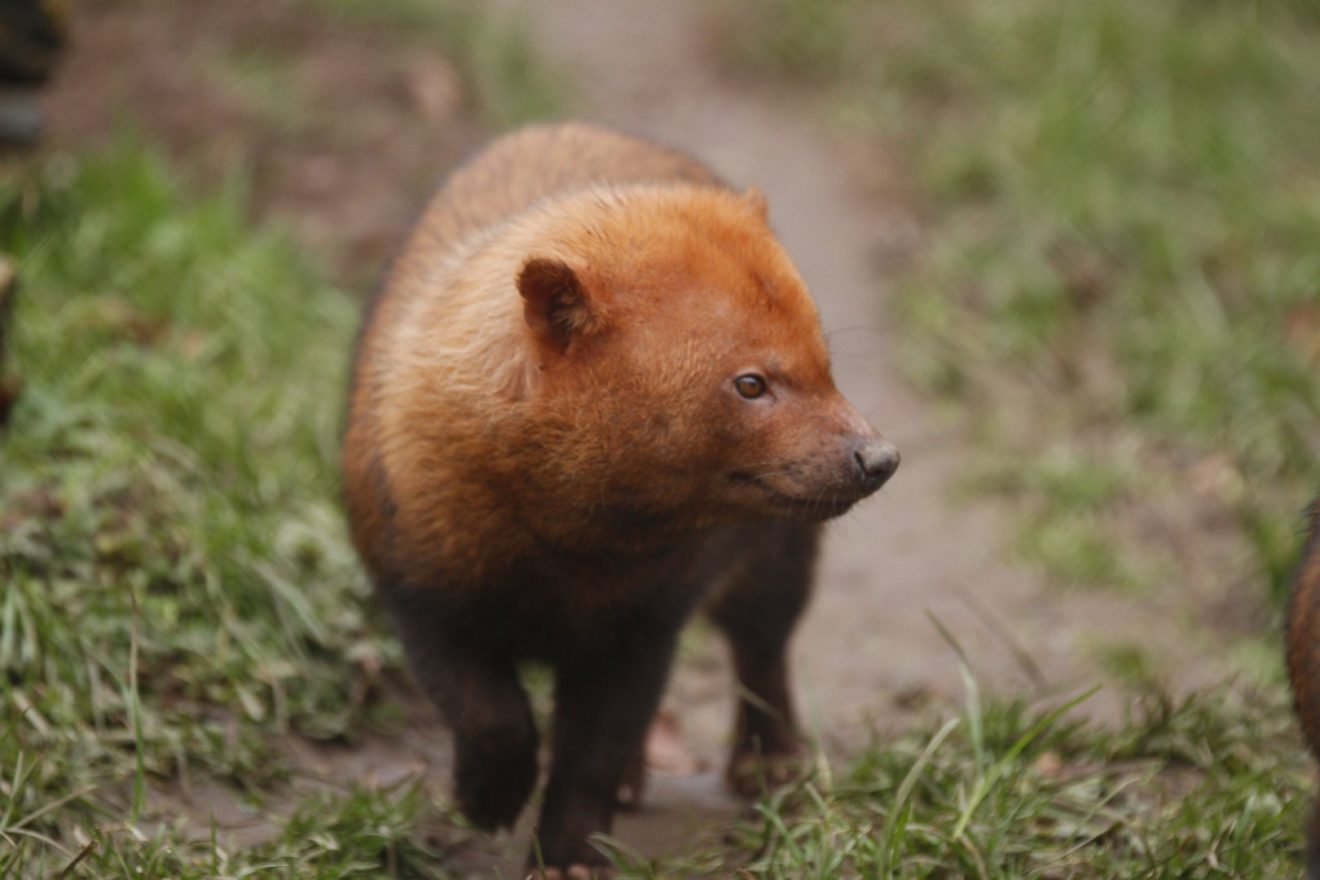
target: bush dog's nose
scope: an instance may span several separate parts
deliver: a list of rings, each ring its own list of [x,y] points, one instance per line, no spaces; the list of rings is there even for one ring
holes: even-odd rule
[[[856,449],[854,455],[862,477],[868,488],[873,491],[885,483],[898,468],[901,458],[899,451],[895,445],[887,441],[879,440],[866,440]]]

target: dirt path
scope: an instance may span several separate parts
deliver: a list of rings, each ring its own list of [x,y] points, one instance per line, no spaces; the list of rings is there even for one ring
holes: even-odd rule
[[[882,731],[903,725],[921,705],[954,705],[962,699],[963,686],[956,655],[929,618],[937,617],[963,648],[983,688],[1037,694],[1064,694],[1102,680],[1092,648],[1107,642],[1138,642],[1149,648],[1174,689],[1211,679],[1207,646],[1195,644],[1175,623],[1176,611],[1108,593],[1062,595],[1003,559],[1005,530],[991,506],[952,506],[948,496],[968,456],[967,441],[940,422],[932,408],[909,391],[888,354],[896,328],[885,321],[883,278],[877,279],[875,255],[914,247],[920,231],[912,214],[902,204],[879,204],[863,195],[840,145],[829,140],[803,98],[722,78],[711,62],[707,4],[637,0],[503,0],[529,17],[545,55],[573,72],[584,94],[582,116],[683,148],[704,159],[734,183],[760,185],[770,197],[771,219],[819,300],[841,387],[903,451],[903,468],[881,494],[832,528],[813,606],[795,642],[795,664],[805,720],[829,752],[845,751],[877,723]],[[730,685],[722,658],[710,656],[715,646],[689,652],[676,672],[666,703],[681,718],[685,735],[706,767],[717,770],[730,715]],[[650,855],[691,839],[691,819],[708,820],[729,809],[710,773],[690,779],[656,779],[648,809],[619,823],[618,837]],[[1117,687],[1107,687],[1089,703],[1092,714],[1112,716],[1122,699]]]

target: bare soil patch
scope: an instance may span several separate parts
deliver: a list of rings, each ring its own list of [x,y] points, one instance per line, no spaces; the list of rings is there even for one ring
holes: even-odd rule
[[[136,134],[167,147],[181,168],[213,179],[248,174],[256,213],[289,223],[303,242],[329,256],[341,277],[361,287],[373,280],[444,171],[482,137],[482,127],[473,121],[460,74],[432,45],[391,29],[328,14],[301,0],[238,0],[219,4],[187,0],[167,3],[88,2],[77,6],[70,48],[53,83],[43,94],[50,148],[81,146]]]

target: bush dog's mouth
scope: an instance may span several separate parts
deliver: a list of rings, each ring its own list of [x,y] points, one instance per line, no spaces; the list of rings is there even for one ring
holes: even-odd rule
[[[810,521],[819,521],[839,516],[851,508],[859,499],[855,497],[817,496],[810,498],[796,498],[771,491],[767,493],[774,502],[797,517]]]
[[[840,495],[821,493],[808,496],[794,496],[775,489],[756,476],[740,472],[730,473],[730,479],[737,483],[754,486],[774,505],[797,518],[812,521],[819,521],[832,518],[845,512],[865,495]]]

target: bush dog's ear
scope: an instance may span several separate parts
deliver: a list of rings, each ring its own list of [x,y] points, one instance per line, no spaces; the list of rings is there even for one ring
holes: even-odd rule
[[[559,354],[565,353],[573,340],[596,329],[600,321],[580,276],[569,264],[559,259],[534,257],[524,262],[517,279],[517,288],[524,301],[524,319],[539,341],[548,348]]]
[[[745,203],[764,221],[768,219],[768,201],[763,191],[758,186],[750,186],[744,192],[742,196]]]

